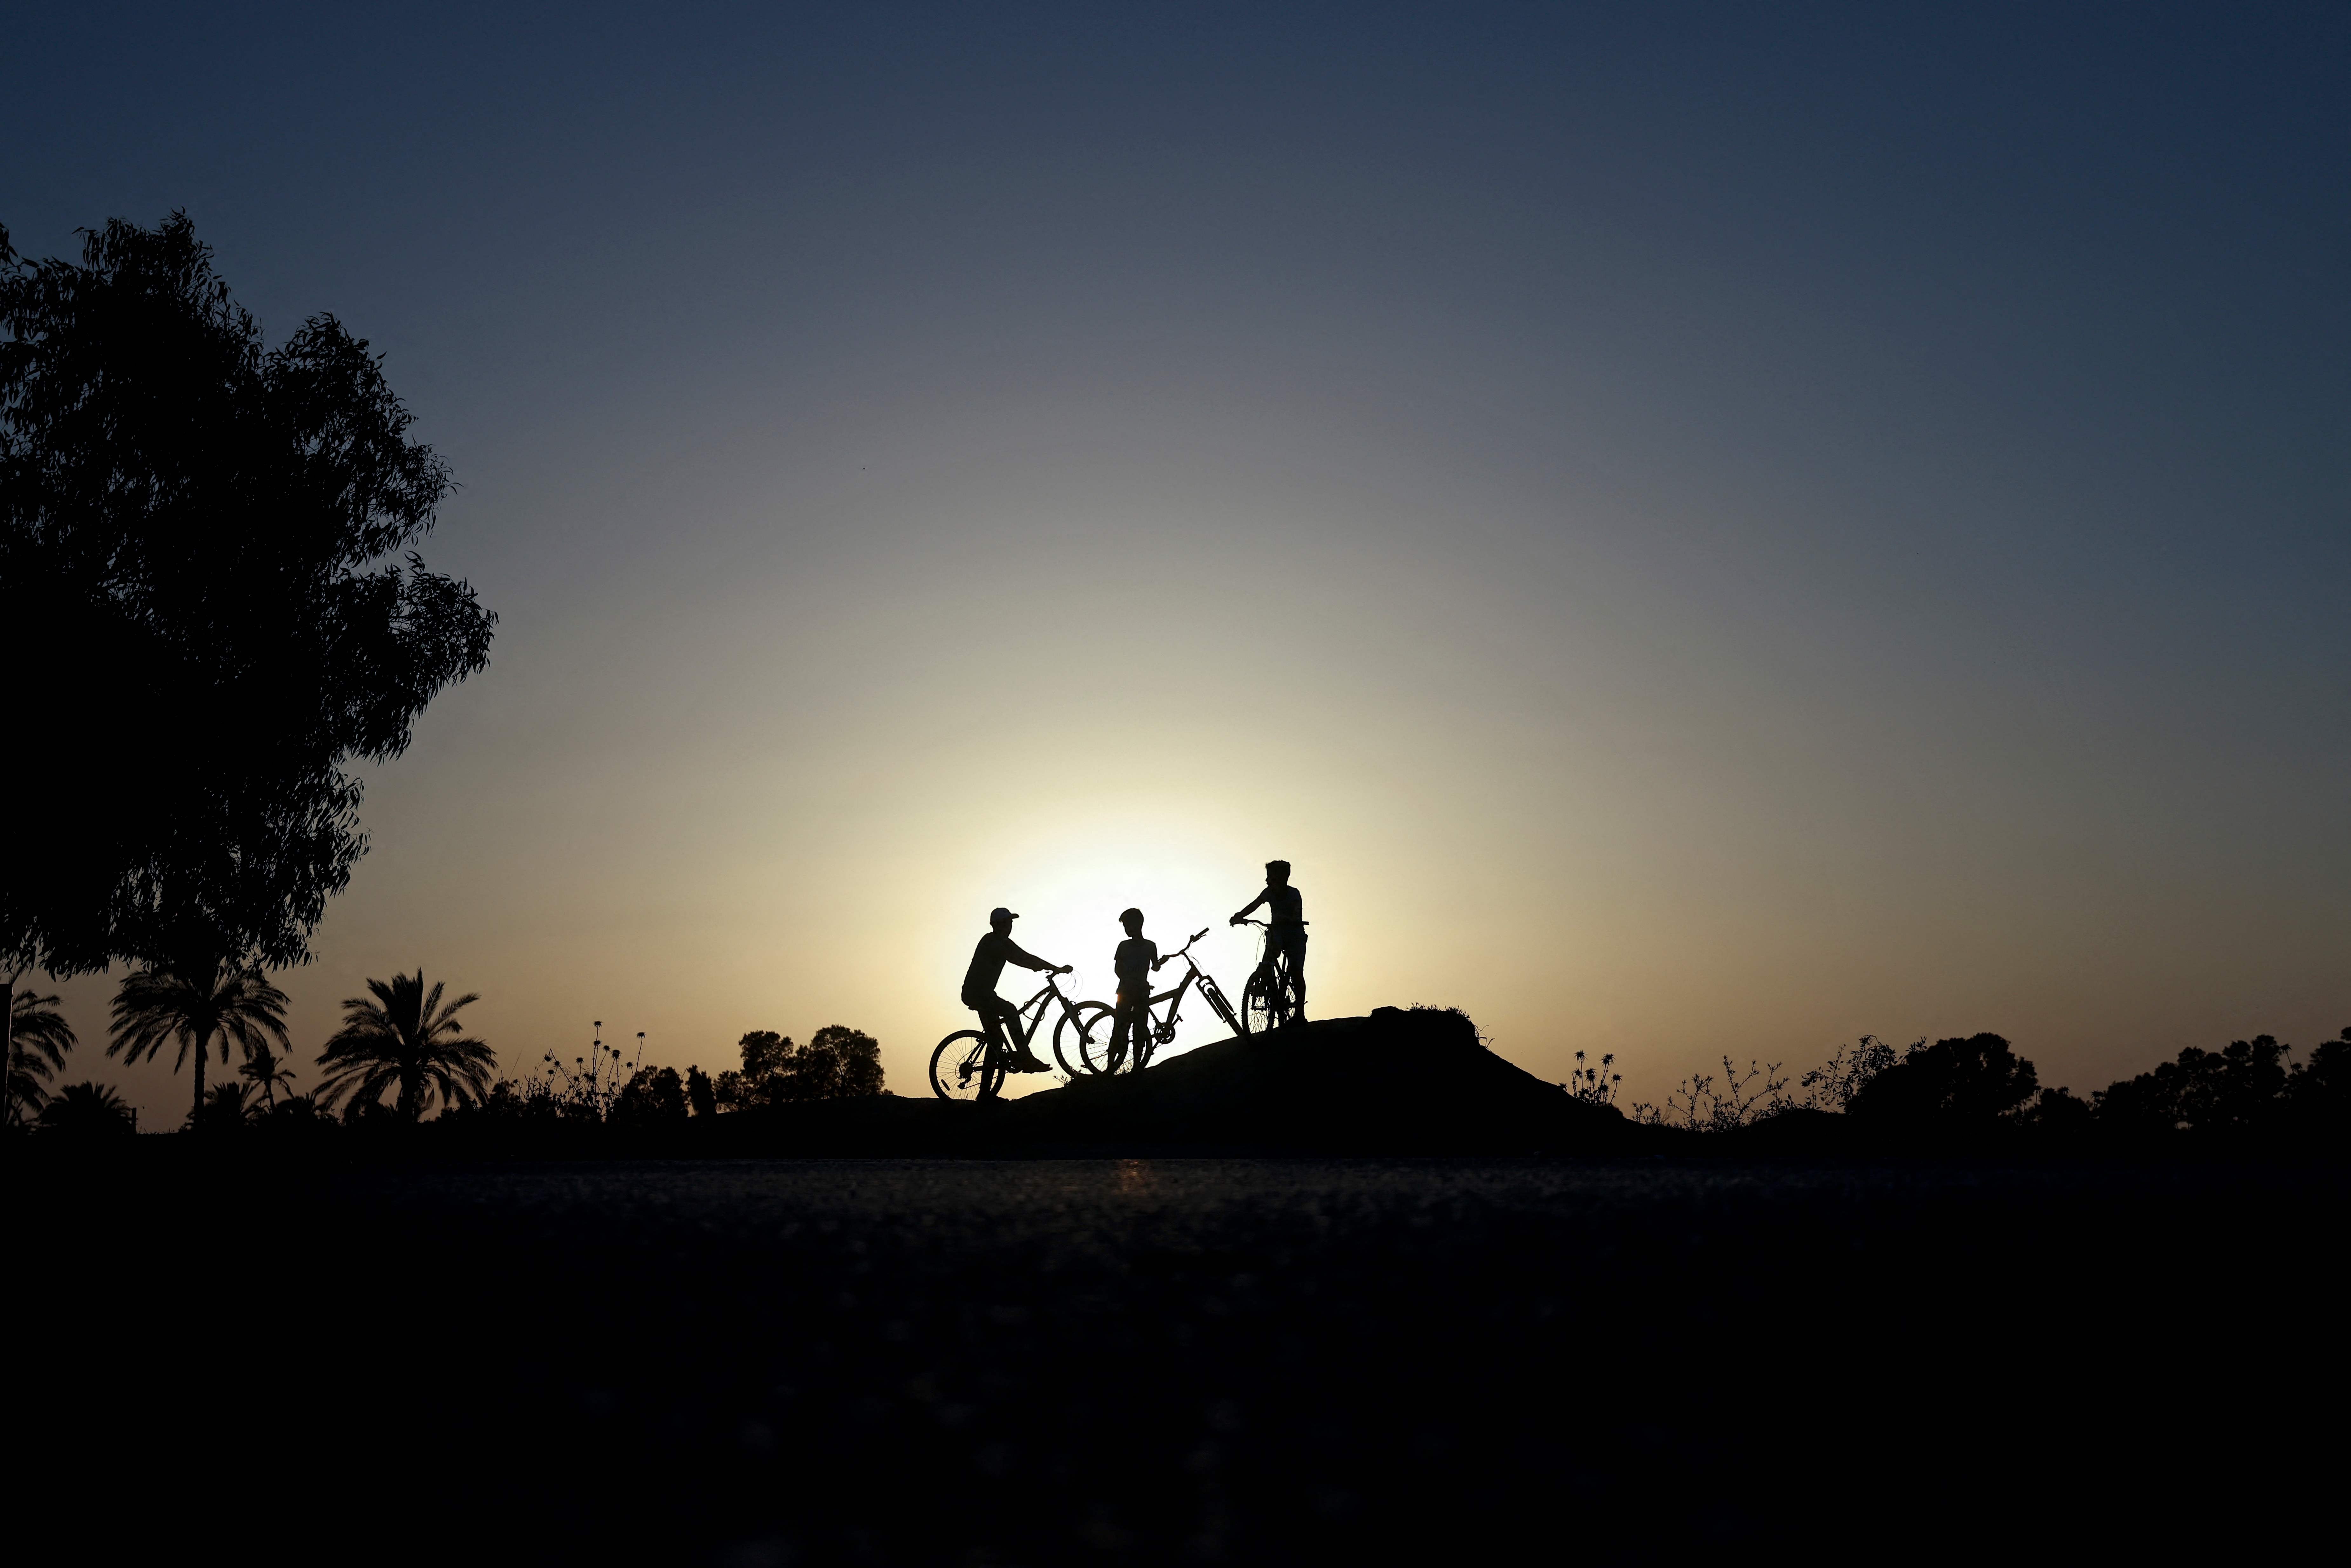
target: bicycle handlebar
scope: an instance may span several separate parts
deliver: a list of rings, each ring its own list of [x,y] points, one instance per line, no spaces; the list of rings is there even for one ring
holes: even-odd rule
[[[1157,962],[1163,964],[1179,957],[1186,957],[1191,946],[1207,936],[1211,928],[1203,928],[1186,942],[1182,947],[1163,956]]]

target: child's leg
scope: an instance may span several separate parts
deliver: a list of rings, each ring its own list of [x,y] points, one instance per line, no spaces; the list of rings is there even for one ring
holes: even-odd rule
[[[1125,1061],[1130,1048],[1139,1052],[1148,1026],[1146,1013],[1148,998],[1137,998],[1126,994],[1117,997],[1108,1061],[1113,1071]]]

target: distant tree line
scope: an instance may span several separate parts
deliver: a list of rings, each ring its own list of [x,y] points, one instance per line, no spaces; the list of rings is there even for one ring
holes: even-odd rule
[[[282,993],[249,973],[223,971],[206,987],[141,969],[124,978],[117,997],[110,1054],[141,1061],[175,1043],[174,1070],[218,1052],[225,1065],[234,1043],[243,1055],[235,1078],[203,1090],[183,1127],[207,1135],[250,1130],[312,1135],[337,1126],[384,1129],[432,1121],[456,1128],[603,1127],[644,1133],[708,1116],[802,1102],[879,1096],[886,1091],[877,1040],[841,1024],[820,1029],[804,1046],[771,1030],[747,1032],[739,1043],[742,1066],[712,1078],[698,1067],[623,1066],[618,1048],[601,1045],[566,1063],[550,1051],[522,1079],[491,1079],[496,1058],[486,1042],[467,1036],[457,1015],[479,998],[471,993],[445,1001],[444,984],[426,985],[421,971],[368,982],[371,995],[345,1000],[343,1023],[319,1054],[319,1084],[304,1093],[288,1056]],[[52,997],[23,991],[15,997],[16,1046],[8,1079],[7,1127],[73,1135],[134,1132],[136,1116],[114,1088],[91,1082],[49,1087],[78,1041]]]
[[[609,1127],[628,1132],[653,1132],[702,1118],[791,1103],[876,1096],[885,1092],[879,1042],[861,1030],[834,1024],[819,1030],[804,1046],[772,1030],[751,1030],[739,1040],[740,1068],[723,1071],[715,1080],[699,1067],[639,1066],[623,1073],[618,1048],[600,1047],[601,1055],[580,1055],[568,1063],[553,1053],[544,1054],[538,1069],[520,1078],[496,1082],[482,1100],[443,1119],[482,1127]]]
[[[1752,1061],[1742,1071],[1725,1056],[1720,1074],[1691,1074],[1659,1104],[1637,1103],[1630,1108],[1635,1121],[1711,1134],[1768,1130],[1781,1137],[1849,1129],[1884,1142],[1965,1140],[2074,1145],[2110,1143],[2137,1146],[2232,1144],[2304,1147],[2338,1145],[2351,1130],[2351,1027],[2296,1062],[2293,1048],[2266,1034],[2213,1050],[2187,1047],[2174,1060],[2082,1098],[2064,1087],[2043,1088],[2033,1062],[2018,1055],[2006,1039],[1991,1032],[1914,1043],[1900,1051],[1871,1035],[1835,1051],[1827,1061],[1792,1083],[1781,1063]],[[1570,1092],[1602,1104],[1614,1100],[1614,1078],[1580,1066]]]

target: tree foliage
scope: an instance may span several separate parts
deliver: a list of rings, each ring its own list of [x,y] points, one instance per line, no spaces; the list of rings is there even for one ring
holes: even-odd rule
[[[365,849],[356,815],[361,787],[344,765],[398,756],[423,706],[446,685],[485,668],[495,620],[465,582],[429,571],[414,552],[453,483],[431,448],[406,438],[411,417],[384,379],[380,358],[329,314],[312,317],[274,350],[231,295],[184,213],[151,230],[116,219],[86,235],[80,263],[25,261],[0,230],[0,601],[16,691],[41,701],[57,724],[38,767],[13,770],[17,821],[34,823],[0,892],[0,961],[38,962],[54,975],[98,969],[114,958],[177,963],[193,946],[277,965],[305,959],[308,935]]]
[[[2095,1093],[2091,1103],[2101,1124],[2116,1132],[2148,1136],[2199,1134],[2208,1137],[2244,1137],[2294,1124],[2339,1130],[2351,1105],[2351,1028],[2337,1040],[2322,1043],[2305,1064],[2290,1064],[2291,1049],[2267,1034],[2231,1042],[2218,1051],[2186,1047],[2175,1060]]]
[[[1982,1127],[2022,1110],[2034,1099],[2038,1086],[2034,1063],[2016,1056],[2008,1040],[1995,1034],[1980,1033],[1970,1037],[1944,1039],[1930,1046],[1913,1044],[1901,1061],[1876,1072],[1852,1092],[1846,1109],[1855,1119],[1949,1128]]]
[[[833,1025],[820,1029],[804,1047],[771,1030],[747,1032],[740,1040],[742,1070],[722,1073],[714,1089],[715,1104],[728,1110],[743,1110],[768,1104],[833,1099],[867,1097],[883,1094],[884,1072],[879,1060],[879,1044],[873,1038],[846,1026]]]
[[[434,1098],[444,1107],[475,1103],[485,1095],[496,1058],[485,1042],[466,1037],[455,1014],[480,998],[472,992],[443,1005],[444,983],[435,983],[426,991],[421,969],[414,975],[396,974],[392,981],[368,980],[371,997],[346,998],[344,1022],[321,1052],[319,1102],[329,1109],[348,1094],[355,1097],[354,1111],[380,1103],[385,1089],[397,1090],[394,1109],[410,1122],[420,1118]]]
[[[685,1085],[674,1067],[641,1067],[630,1077],[614,1101],[610,1118],[619,1124],[647,1127],[682,1123],[689,1117]]]

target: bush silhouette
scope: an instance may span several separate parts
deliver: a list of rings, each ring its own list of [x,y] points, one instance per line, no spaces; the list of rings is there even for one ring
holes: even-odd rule
[[[741,1038],[742,1070],[722,1073],[714,1089],[714,1105],[735,1111],[789,1103],[877,1096],[884,1092],[878,1042],[862,1031],[834,1024],[819,1030],[804,1047],[773,1031],[753,1030]]]
[[[257,1108],[248,1105],[246,1085],[235,1082],[225,1082],[213,1086],[207,1092],[204,1102],[191,1113],[186,1124],[189,1130],[204,1134],[217,1134],[241,1131],[246,1126]]]
[[[610,1118],[615,1124],[649,1128],[683,1124],[688,1118],[687,1092],[677,1071],[669,1067],[638,1069],[623,1086],[614,1103]]]
[[[1853,1092],[1846,1111],[1858,1120],[1920,1127],[1980,1129],[1994,1125],[2032,1102],[2037,1091],[2037,1074],[2032,1062],[2017,1057],[2004,1037],[1981,1033],[1963,1039],[1945,1039],[1930,1046],[1913,1045],[1902,1060],[1874,1074]]]
[[[66,1085],[47,1100],[37,1123],[44,1134],[74,1137],[127,1135],[136,1132],[135,1114],[113,1088],[93,1082]]]

